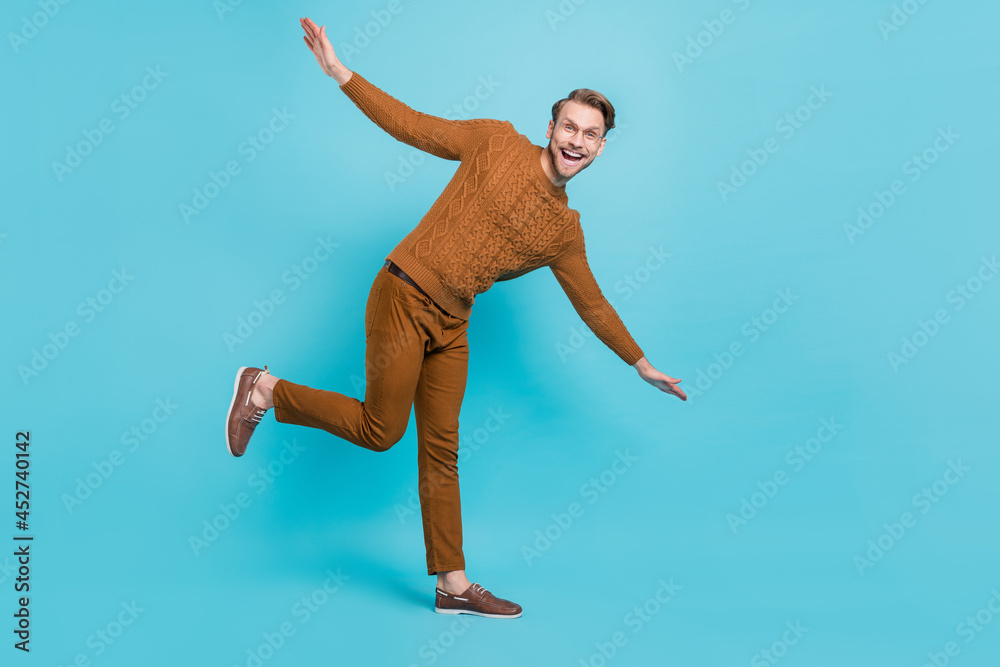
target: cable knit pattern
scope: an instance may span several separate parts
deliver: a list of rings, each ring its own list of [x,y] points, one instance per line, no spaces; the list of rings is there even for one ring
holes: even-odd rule
[[[355,73],[340,88],[367,117],[396,139],[442,158],[461,162],[442,193],[414,229],[388,254],[433,300],[453,316],[469,319],[475,296],[488,290],[496,282],[517,277],[547,265],[583,320],[596,336],[630,366],[645,356],[599,288],[589,266],[578,212],[569,208],[565,187],[555,187],[540,164],[543,147],[533,144],[507,121],[491,119],[449,120],[415,111]]]

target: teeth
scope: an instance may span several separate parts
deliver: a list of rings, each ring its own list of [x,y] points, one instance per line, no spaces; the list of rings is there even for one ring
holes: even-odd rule
[[[569,155],[573,157],[578,157],[576,158],[582,157],[582,154],[575,153],[571,151],[566,150],[565,152]]]

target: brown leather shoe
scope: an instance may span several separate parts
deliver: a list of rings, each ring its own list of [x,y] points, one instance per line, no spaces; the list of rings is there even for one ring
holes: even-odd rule
[[[492,618],[516,618],[522,615],[522,607],[516,603],[496,597],[477,583],[474,583],[460,595],[454,595],[436,587],[435,612],[445,614],[458,614],[463,613]]]
[[[266,411],[252,403],[250,398],[258,379],[262,374],[267,373],[267,365],[263,370],[255,367],[241,367],[237,373],[234,385],[234,391],[226,421],[226,442],[229,452],[234,456],[242,456],[255,429]]]

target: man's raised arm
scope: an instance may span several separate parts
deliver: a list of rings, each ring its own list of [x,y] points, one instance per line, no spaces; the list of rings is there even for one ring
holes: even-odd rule
[[[320,27],[306,17],[300,21],[305,32],[304,40],[325,73],[336,80],[344,92],[361,110],[366,116],[395,138],[419,149],[445,159],[460,160],[473,150],[485,132],[497,131],[503,121],[487,119],[465,120],[450,120],[416,111],[379,89],[357,73],[350,70],[340,62],[325,32],[325,26]]]

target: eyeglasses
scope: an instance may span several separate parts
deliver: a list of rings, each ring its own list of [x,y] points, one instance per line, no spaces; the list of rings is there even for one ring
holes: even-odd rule
[[[557,124],[560,128],[563,137],[567,139],[575,136],[579,130],[577,126],[569,122],[561,122]],[[596,131],[591,129],[583,131],[583,135],[585,142],[592,145],[597,143],[603,136]]]

